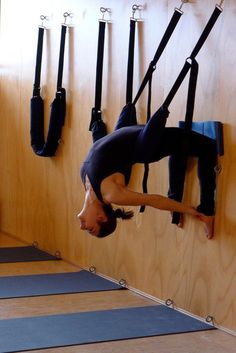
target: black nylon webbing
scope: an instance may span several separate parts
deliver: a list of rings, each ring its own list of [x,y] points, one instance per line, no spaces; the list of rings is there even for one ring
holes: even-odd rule
[[[196,60],[197,59],[193,59],[191,65],[189,81],[186,106],[185,121],[184,129],[187,131],[190,131],[192,127],[193,114],[194,108],[196,90],[198,73],[198,64]],[[184,188],[185,174],[187,166],[187,155],[181,156],[181,160],[176,161],[175,163],[178,163],[178,170],[181,165],[181,172],[173,174],[173,167],[169,171],[169,179],[170,187],[168,195],[175,195],[171,197],[177,201],[181,202],[182,200]],[[180,220],[180,212],[172,212],[172,223],[179,224]],[[185,142],[186,150],[188,149],[188,144],[189,142],[187,138]],[[173,178],[178,180],[178,184],[172,182]],[[171,162],[173,166],[173,155]]]
[[[195,59],[196,56],[199,52],[222,11],[222,7],[216,6],[198,41],[193,50],[189,58],[191,63],[187,59],[179,75],[167,97],[164,104],[168,107],[175,95],[177,91],[182,83],[190,68],[191,68],[189,84],[188,91],[188,96],[186,109],[185,122],[185,129],[191,131],[194,106],[195,94],[197,81],[198,69],[198,65]],[[184,187],[185,171],[187,164],[186,158],[180,162],[183,164],[181,175],[179,175],[178,196],[178,200],[176,201],[181,201],[182,199]],[[180,220],[180,213],[176,212],[173,212],[172,219],[172,223],[178,224]],[[171,189],[169,193],[172,193]]]
[[[147,71],[143,80],[136,96],[133,102],[134,106],[136,104],[145,87],[153,73],[156,67],[156,65],[164,50],[176,26],[180,18],[183,13],[177,9],[175,9],[174,13],[163,36],[154,56],[153,60],[151,61]]]
[[[194,109],[195,99],[197,82],[198,72],[198,64],[195,58],[194,60],[193,58],[191,66],[189,82],[188,91],[186,108],[185,121],[185,130],[191,130],[192,126],[193,115]]]
[[[66,31],[67,27],[66,25],[62,25],[61,28],[61,38],[60,43],[59,60],[58,69],[57,86],[57,91],[61,91],[60,90],[62,87],[62,79],[63,73],[64,59],[65,43]]]
[[[128,59],[127,74],[126,93],[126,104],[130,103],[132,102],[133,90],[133,79],[134,59],[134,54],[135,40],[135,36],[136,24],[137,20],[133,19],[130,19],[130,29],[129,40]]]
[[[41,71],[42,57],[43,47],[44,29],[46,28],[42,27],[39,27],[38,32],[38,39],[37,50],[36,59],[35,72],[35,76],[33,88],[33,96],[39,96],[40,94],[40,89]]]
[[[185,129],[191,129],[193,115],[195,96],[197,80],[198,70],[198,65],[195,59],[196,56],[199,52],[207,38],[210,32],[222,11],[222,7],[216,6],[211,16],[200,37],[191,54],[189,58],[190,60],[187,59],[180,73],[170,91],[163,104],[165,106],[168,108],[171,102],[174,97],[187,74],[191,67],[191,70],[189,82],[187,103],[185,119]],[[144,175],[143,180],[143,190],[145,193],[147,189],[148,169],[148,165],[145,165]],[[158,53],[156,53],[155,57],[151,63],[145,77],[152,77],[154,59],[158,59]],[[144,79],[138,93],[134,101],[136,102],[149,79]],[[141,205],[140,212],[144,211],[145,207]],[[164,44],[165,42],[163,38]]]
[[[212,14],[201,35],[190,56],[189,57],[190,61],[194,59],[199,52],[206,40],[213,27],[222,11],[221,7],[216,6]],[[163,104],[167,107],[169,106],[171,102],[183,81],[187,74],[191,66],[191,64],[187,59],[180,73],[170,91],[168,95]]]
[[[143,80],[136,96],[133,102],[134,106],[135,105],[142,93],[148,82],[148,92],[147,113],[147,122],[150,118],[151,114],[151,99],[152,79],[153,73],[156,68],[156,65],[162,54],[175,28],[183,12],[176,8],[175,10],[165,32],[157,49],[153,59],[149,65],[148,69]],[[144,172],[142,184],[143,192],[146,193],[148,192],[147,184],[149,172],[149,167],[148,163],[145,163],[144,168]],[[145,207],[144,205],[140,207],[140,213],[145,212]]]
[[[30,117],[31,121],[30,125],[31,145],[34,151],[38,156],[49,157],[54,156],[60,140],[61,136],[62,127],[64,124],[66,105],[66,93],[64,88],[62,88],[63,65],[64,61],[64,52],[65,46],[66,26],[62,24],[61,33],[59,59],[57,83],[57,87],[56,96],[51,105],[51,109],[49,125],[46,142],[44,138],[44,111],[43,100],[40,95],[40,83],[41,69],[43,45],[43,38],[44,28],[39,27],[38,43],[37,50],[33,96],[31,99],[31,112]]]
[[[99,26],[98,43],[97,56],[96,75],[95,94],[95,109],[97,110],[101,110],[101,106],[102,86],[103,64],[104,50],[105,30],[106,22],[104,21],[99,21]]]
[[[151,76],[148,82],[148,93],[147,110],[147,117],[146,121],[148,122],[151,116],[151,106],[152,88],[152,76]],[[147,193],[148,191],[147,183],[149,174],[149,165],[150,164],[146,163],[144,165],[144,172],[142,184],[142,188],[144,193]],[[145,207],[146,206],[142,205],[139,212],[142,213],[145,211]]]
[[[191,66],[191,62],[187,60],[186,61],[182,69],[175,82],[165,100],[163,104],[164,106],[169,107],[170,104],[178,90],[187,74]]]
[[[190,58],[195,58],[196,56],[199,52],[207,38],[217,20],[219,16],[222,12],[222,8],[217,5],[216,6],[211,16],[202,33],[190,56]]]

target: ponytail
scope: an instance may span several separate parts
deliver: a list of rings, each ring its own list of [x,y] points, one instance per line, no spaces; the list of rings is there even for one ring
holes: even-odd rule
[[[134,213],[130,210],[126,211],[122,208],[119,208],[115,210],[114,211],[111,205],[105,205],[104,203],[103,208],[105,213],[107,217],[107,221],[105,222],[100,222],[100,231],[98,237],[105,237],[114,232],[116,228],[117,224],[117,218],[120,218],[125,220],[130,219],[133,217]]]
[[[114,214],[116,218],[120,218],[125,220],[130,219],[132,218],[134,214],[133,211],[130,210],[126,211],[122,208],[123,209],[119,208],[115,210],[114,213]]]

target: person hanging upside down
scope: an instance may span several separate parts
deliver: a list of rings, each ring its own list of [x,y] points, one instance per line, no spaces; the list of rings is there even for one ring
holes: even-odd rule
[[[214,215],[215,205],[214,198],[216,183],[215,167],[217,162],[216,144],[214,140],[195,132],[175,127],[165,127],[169,112],[163,105],[152,117],[146,125],[125,126],[125,122],[118,121],[115,131],[95,142],[89,152],[80,170],[81,178],[85,188],[85,198],[83,208],[78,215],[81,229],[97,237],[104,237],[114,232],[117,224],[117,218],[128,219],[132,218],[134,212],[124,210],[124,208],[113,208],[113,205],[122,206],[149,206],[157,209],[191,215],[204,223],[206,235],[210,240],[214,234]],[[128,186],[133,165],[137,163],[154,163],[167,156],[182,155],[198,157],[198,174],[200,185],[200,204],[197,209],[167,197],[156,194],[148,194],[132,191]]]

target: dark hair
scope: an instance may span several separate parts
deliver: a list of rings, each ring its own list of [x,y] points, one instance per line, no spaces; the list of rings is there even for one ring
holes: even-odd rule
[[[123,209],[119,208],[114,210],[111,205],[103,205],[103,208],[105,213],[107,217],[107,221],[105,222],[99,222],[100,227],[100,231],[98,235],[99,238],[105,237],[114,232],[116,228],[117,224],[117,218],[127,219],[131,219],[134,215],[133,211],[126,211],[122,208]]]

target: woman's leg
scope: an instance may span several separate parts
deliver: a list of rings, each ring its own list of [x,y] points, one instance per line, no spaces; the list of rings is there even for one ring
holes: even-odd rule
[[[163,136],[165,129],[166,122],[169,115],[169,111],[166,107],[162,106],[149,120],[148,122],[141,131],[137,139],[135,148],[135,152],[137,159],[137,163],[148,163],[152,162],[156,160],[155,156],[157,152],[161,150],[161,146],[163,142]]]
[[[169,141],[169,153],[172,148],[172,153],[169,160],[170,185],[168,195],[172,198],[181,202],[183,191],[187,159],[186,152],[188,156],[198,157],[198,174],[200,186],[200,203],[197,209],[203,214],[201,218],[205,225],[206,234],[208,238],[212,237],[214,233],[215,194],[216,180],[215,167],[217,163],[217,153],[215,140],[209,138],[197,133],[191,132],[188,133],[170,129],[169,133],[166,131],[165,141]],[[180,215],[174,215],[175,217],[171,219],[173,223],[178,224],[182,223]]]
[[[200,205],[198,206],[199,210],[206,215],[214,215],[214,198],[216,183],[215,167],[217,163],[217,153],[215,140],[209,138],[201,134],[191,131],[187,132],[183,129],[177,128],[165,128],[162,136],[161,143],[157,148],[161,150],[156,150],[156,160],[166,156],[171,156],[170,160],[171,186],[170,194],[178,195],[179,198],[180,193],[178,183],[184,176],[184,168],[186,164],[186,158],[191,156],[194,157],[198,157],[198,174],[200,186]]]
[[[123,127],[134,126],[132,125],[137,125],[136,113],[136,109],[134,105],[132,103],[128,103],[122,110],[119,117],[114,129],[115,130],[119,129]]]

